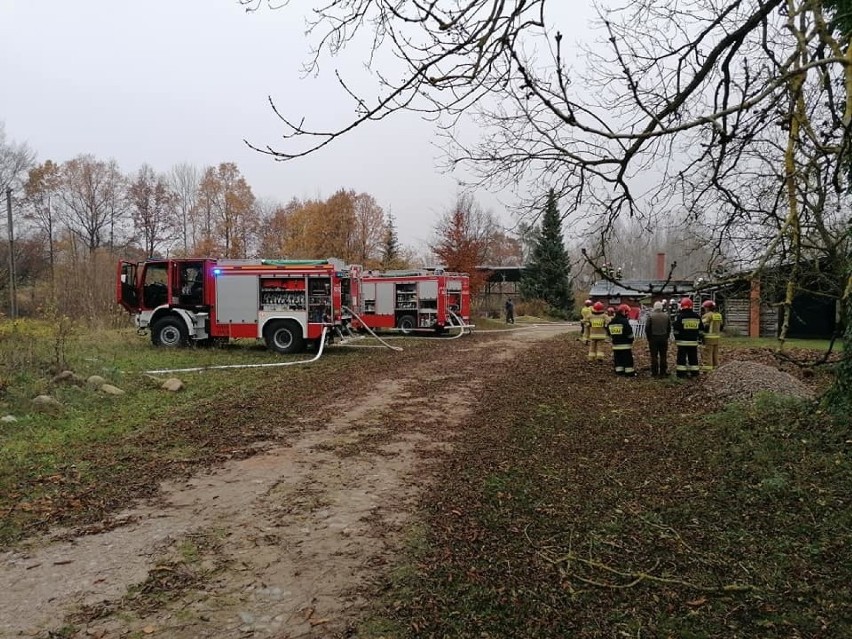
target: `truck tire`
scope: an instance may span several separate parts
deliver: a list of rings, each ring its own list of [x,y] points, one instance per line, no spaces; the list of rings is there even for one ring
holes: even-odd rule
[[[155,322],[151,329],[151,338],[153,345],[159,347],[172,348],[186,346],[188,342],[188,332],[185,324],[180,318],[174,317],[165,317]]]
[[[303,352],[305,348],[305,342],[302,333],[302,327],[297,323],[292,321],[282,320],[277,320],[269,323],[264,329],[264,337],[267,347],[274,352],[282,354],[290,354]]]
[[[416,327],[416,320],[414,316],[410,315],[403,315],[398,319],[397,326],[403,333],[407,334],[412,332]]]

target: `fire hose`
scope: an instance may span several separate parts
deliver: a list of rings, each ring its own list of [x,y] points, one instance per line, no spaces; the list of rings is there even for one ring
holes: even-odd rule
[[[297,365],[313,363],[319,359],[323,352],[327,334],[328,326],[323,326],[322,333],[319,343],[319,347],[316,354],[313,358],[301,360],[284,362],[277,362],[257,364],[242,364],[214,365],[186,368],[164,369],[144,371],[144,373],[149,375],[176,373],[193,372],[197,372],[209,370],[234,369],[245,368],[258,368],[277,367]]]

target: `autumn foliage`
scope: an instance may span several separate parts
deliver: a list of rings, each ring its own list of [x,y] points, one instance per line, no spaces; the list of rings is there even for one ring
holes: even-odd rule
[[[501,234],[492,213],[482,210],[470,196],[460,196],[453,207],[442,216],[436,227],[436,236],[431,248],[447,271],[469,273],[471,293],[475,294],[480,291],[488,276],[487,271],[477,270],[478,266],[487,265],[490,257],[496,253],[496,247],[505,247],[505,242],[500,242]]]
[[[433,252],[416,256],[414,250],[399,244],[395,218],[370,194],[342,188],[325,198],[293,199],[285,204],[257,197],[235,162],[225,162],[199,169],[189,164],[177,164],[169,172],[159,172],[145,163],[134,174],[123,174],[116,162],[83,154],[61,163],[48,160],[36,164],[35,155],[24,145],[10,145],[0,138],[0,176],[14,191],[17,310],[24,315],[65,314],[95,322],[102,320],[124,321],[114,300],[115,266],[119,259],[141,260],[146,258],[179,257],[319,259],[332,257],[370,269],[392,270],[435,265],[470,274],[474,293],[485,279],[476,266],[519,259],[519,244],[498,230],[492,214],[482,210],[470,196],[461,197],[437,223]],[[0,280],[0,295],[9,299],[8,270]],[[0,244],[0,264],[8,263],[8,245]]]

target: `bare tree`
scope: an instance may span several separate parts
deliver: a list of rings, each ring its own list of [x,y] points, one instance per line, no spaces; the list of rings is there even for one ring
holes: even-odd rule
[[[374,70],[382,88],[374,100],[354,93],[350,80],[340,77],[341,88],[354,102],[357,116],[338,125],[311,127],[304,119],[288,116],[272,105],[284,125],[284,148],[258,148],[284,161],[313,153],[357,127],[407,109],[442,119],[450,167],[466,166],[477,175],[477,185],[526,190],[530,183],[552,184],[575,224],[583,220],[600,234],[600,247],[612,235],[616,220],[627,214],[651,229],[660,215],[672,215],[686,234],[697,220],[710,231],[704,241],[719,259],[732,259],[725,252],[736,246],[741,267],[759,273],[771,265],[791,264],[784,300],[786,322],[805,267],[815,259],[827,262],[841,284],[849,253],[848,172],[852,126],[850,35],[835,19],[838,4],[795,0],[691,0],[687,10],[669,0],[615,1],[598,10],[603,40],[588,52],[586,68],[572,69],[547,0],[455,0],[401,3],[394,0],[348,0],[315,7],[309,26],[318,41],[309,69],[317,72],[320,53],[337,54],[352,41],[366,37],[374,50],[390,49],[404,69]],[[468,141],[460,132],[468,117],[475,121],[481,136]],[[251,9],[259,9],[263,0],[240,0]],[[849,304],[849,294],[838,284],[836,294]],[[370,56],[369,64],[387,57]]]
[[[7,188],[18,189],[26,177],[27,172],[34,164],[36,155],[25,142],[17,143],[7,140],[4,123],[0,120],[0,192],[5,199],[5,192]]]
[[[200,180],[199,172],[196,166],[188,163],[181,163],[173,166],[169,173],[170,190],[175,194],[175,204],[179,225],[179,230],[182,246],[183,254],[187,255],[198,239],[195,216],[196,204]]]
[[[374,197],[366,193],[361,193],[354,197],[354,225],[352,239],[352,249],[351,260],[366,266],[378,265],[382,260],[382,247],[387,234],[387,230],[385,214],[381,206],[379,206]]]
[[[682,224],[661,223],[650,229],[639,220],[627,218],[617,220],[613,225],[605,247],[593,257],[593,263],[611,263],[625,279],[655,279],[657,275],[657,255],[662,252],[667,267],[674,263],[678,264],[672,272],[672,278],[680,280],[696,280],[701,277],[707,279],[721,261],[718,251],[712,250],[712,230],[695,221],[685,228]]]
[[[258,235],[259,254],[264,257],[281,259],[289,257],[286,245],[290,236],[290,218],[293,211],[299,207],[299,202],[293,199],[285,206],[275,200],[268,198],[262,198],[257,201],[257,207],[260,220]]]
[[[44,235],[47,247],[51,281],[53,281],[55,265],[55,250],[54,243],[56,235],[58,214],[56,209],[59,205],[62,186],[62,170],[60,166],[48,159],[42,164],[29,170],[27,180],[24,186],[24,191],[27,205],[25,218],[32,221],[35,225]]]
[[[63,205],[64,221],[70,232],[84,241],[90,253],[107,243],[113,244],[116,224],[120,217],[117,213],[119,200],[122,196],[124,180],[114,161],[106,162],[96,160],[92,155],[82,155],[63,164],[63,188],[61,194]]]
[[[156,175],[152,167],[144,163],[140,168],[136,178],[128,187],[128,195],[132,209],[132,216],[136,231],[142,234],[145,256],[152,257],[157,251],[172,235],[177,226],[175,205],[178,197],[169,188],[167,178],[162,175]]]

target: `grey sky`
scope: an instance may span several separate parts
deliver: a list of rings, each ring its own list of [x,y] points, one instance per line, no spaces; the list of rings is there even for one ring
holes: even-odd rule
[[[325,77],[303,79],[300,70],[310,51],[298,5],[311,4],[301,1],[286,9],[247,14],[236,0],[148,0],[141,2],[106,0],[0,0],[0,120],[4,120],[8,140],[28,142],[41,160],[64,161],[85,152],[102,159],[115,158],[125,173],[133,173],[145,161],[161,172],[182,161],[202,167],[225,161],[235,161],[258,197],[271,197],[285,202],[291,198],[326,197],[342,187],[372,194],[383,208],[396,216],[401,242],[421,248],[430,237],[437,217],[453,202],[457,191],[455,179],[436,170],[437,151],[430,145],[435,130],[412,114],[401,114],[353,133],[312,157],[282,164],[245,147],[243,137],[259,145],[277,145],[281,129],[266,100],[271,95],[286,115],[307,115],[317,126],[341,122],[352,113],[352,103],[336,88],[331,71],[338,66],[357,71],[362,61],[356,50],[347,51],[344,58],[324,63]],[[574,7],[561,29],[577,36],[591,12]],[[511,220],[493,194],[479,193],[476,198],[508,224]]]

